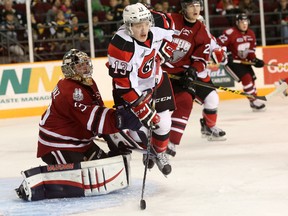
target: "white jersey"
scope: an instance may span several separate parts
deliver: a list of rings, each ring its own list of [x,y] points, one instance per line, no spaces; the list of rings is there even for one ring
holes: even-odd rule
[[[122,26],[117,32],[115,36],[112,39],[108,48],[109,74],[113,79],[114,90],[118,90],[124,94],[121,95],[124,100],[130,104],[137,100],[145,90],[154,88],[155,82],[156,66],[155,61],[157,53],[164,38],[165,40],[172,41],[173,30],[166,29],[158,27],[151,27],[147,41],[143,42],[143,43],[136,40],[127,34],[125,26]],[[159,81],[162,77],[162,70],[160,66],[159,71]]]

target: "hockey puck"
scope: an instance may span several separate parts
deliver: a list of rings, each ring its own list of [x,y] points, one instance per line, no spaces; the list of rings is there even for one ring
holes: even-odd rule
[[[145,210],[146,208],[146,201],[143,199],[141,199],[140,202],[140,206],[141,210]]]

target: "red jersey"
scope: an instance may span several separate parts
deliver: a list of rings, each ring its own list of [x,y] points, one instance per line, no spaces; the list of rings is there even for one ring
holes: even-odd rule
[[[81,152],[85,152],[90,146],[95,144],[92,141],[98,134],[108,134],[115,133],[119,131],[116,126],[115,110],[104,107],[102,99],[96,84],[93,80],[93,86],[88,86],[84,85],[79,82],[69,79],[61,79],[51,94],[52,100],[53,101],[42,116],[39,126],[38,148],[37,157],[41,157],[52,151],[59,150],[65,150]]]
[[[256,38],[254,32],[250,29],[243,33],[237,27],[233,27],[224,31],[222,35],[217,38],[217,43],[221,46],[226,46],[228,52],[231,52],[233,59],[238,60],[242,60],[247,61],[252,60],[256,57],[255,53],[256,47]]]
[[[163,70],[169,73],[178,73],[182,72],[187,68],[191,66],[195,67],[198,72],[198,76],[201,78],[206,78],[207,74],[205,71],[207,65],[207,61],[209,61],[210,47],[211,37],[210,39],[210,34],[207,30],[204,24],[197,20],[195,23],[191,23],[187,22],[181,14],[173,13],[169,15],[173,17],[176,32],[173,36],[173,41],[178,45],[176,50],[173,54],[173,60],[162,65]],[[203,75],[200,74],[203,73]]]

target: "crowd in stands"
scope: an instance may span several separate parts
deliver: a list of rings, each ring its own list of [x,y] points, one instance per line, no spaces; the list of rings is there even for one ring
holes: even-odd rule
[[[90,53],[89,33],[88,29],[87,0],[31,0],[31,19],[33,32],[34,48],[34,52],[37,57],[36,60],[60,59],[66,51],[73,47],[84,51]],[[123,10],[125,6],[136,2],[149,3],[154,10],[166,12],[179,12],[180,6],[179,0],[144,0],[140,1],[134,0],[91,0],[92,4],[93,30],[94,32],[95,56],[105,56],[107,47],[110,40],[114,33],[121,24]],[[27,49],[26,0],[2,0],[0,3],[0,9],[1,13],[0,20],[0,54],[6,52],[16,56],[24,56]],[[209,15],[211,15],[210,29],[230,26],[234,25],[234,18],[236,13],[244,12],[251,16],[258,14],[256,18],[251,19],[252,23],[259,26],[260,22],[259,13],[259,5],[258,0],[209,0]],[[264,0],[264,11],[273,13],[269,18],[265,16],[268,20],[266,23],[279,26],[276,30],[283,39],[282,42],[288,44],[288,13],[287,4],[288,0]],[[212,32],[216,34],[221,32]],[[26,41],[26,49],[25,45],[24,41]]]

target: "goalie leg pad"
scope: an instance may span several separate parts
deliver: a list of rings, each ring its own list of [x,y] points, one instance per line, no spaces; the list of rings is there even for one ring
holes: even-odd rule
[[[130,182],[130,165],[131,155],[121,155],[113,157],[92,161],[70,164],[62,164],[46,166],[41,166],[27,170],[22,173],[24,179],[21,185],[16,190],[18,196],[24,200],[32,201],[55,198],[64,198],[88,196],[107,194],[113,191],[128,187]]]

